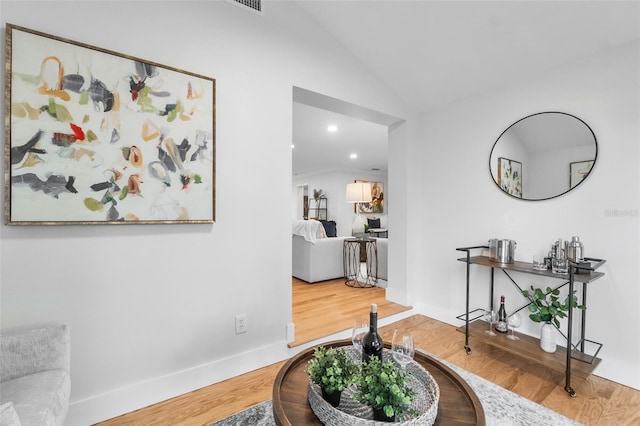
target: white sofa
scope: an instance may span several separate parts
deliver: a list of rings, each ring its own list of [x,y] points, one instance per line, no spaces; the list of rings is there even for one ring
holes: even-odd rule
[[[343,242],[346,237],[317,238],[314,243],[305,240],[301,235],[292,235],[292,275],[297,278],[307,282],[311,283],[344,277],[343,260]],[[388,247],[386,238],[378,238],[377,243],[378,259],[377,266],[378,278],[387,280],[387,259]]]
[[[295,277],[305,281],[311,283],[344,277],[343,264],[343,245],[344,237],[318,238],[315,243],[305,240],[301,235],[292,235],[292,275]]]
[[[68,410],[70,394],[70,338],[68,326],[60,325],[20,332],[0,335],[0,424],[15,426],[55,426],[62,425]]]

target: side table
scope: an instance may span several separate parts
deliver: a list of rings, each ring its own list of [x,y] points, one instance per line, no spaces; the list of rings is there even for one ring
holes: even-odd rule
[[[388,229],[386,228],[370,228],[367,232],[373,236],[378,237],[388,238]],[[383,236],[381,235],[384,234]]]
[[[345,282],[346,286],[363,288],[376,286],[378,280],[377,275],[377,244],[376,239],[366,238],[346,238],[343,243],[343,263]],[[362,271],[360,259],[360,252],[362,249],[366,254],[366,272]]]

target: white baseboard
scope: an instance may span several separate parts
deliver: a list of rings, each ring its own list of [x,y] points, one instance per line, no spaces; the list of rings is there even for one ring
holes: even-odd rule
[[[409,305],[407,292],[403,290],[399,290],[395,288],[391,287],[386,287],[386,300],[405,306]]]
[[[84,426],[107,420],[187,393],[289,358],[301,351],[324,342],[351,337],[351,330],[346,330],[290,349],[284,340],[279,343],[255,349],[232,357],[219,360],[146,381],[137,383],[88,398],[71,402],[65,422],[65,426]],[[417,313],[415,308],[389,317],[378,319],[380,327],[410,316]]]
[[[65,422],[65,426],[85,426],[116,417],[130,412],[207,386],[283,360],[291,356],[286,344],[283,340],[281,343],[263,347],[228,358],[219,360],[140,383],[135,384],[71,403]]]
[[[455,317],[460,313],[455,313],[448,309],[440,309],[436,307],[422,303],[419,303],[414,306],[414,309],[417,313],[428,317],[458,327],[464,323],[459,321]]]

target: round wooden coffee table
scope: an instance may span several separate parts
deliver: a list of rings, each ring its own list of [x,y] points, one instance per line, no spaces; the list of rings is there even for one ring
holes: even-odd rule
[[[440,389],[440,398],[435,425],[485,425],[485,415],[481,404],[476,394],[462,378],[450,368],[431,357],[421,353],[416,352],[414,359],[422,365],[435,379]],[[322,424],[314,414],[308,402],[307,395],[309,379],[304,369],[308,361],[313,358],[314,348],[310,348],[293,357],[282,367],[277,376],[273,388],[273,412],[275,420],[278,425],[318,425]],[[335,347],[351,345],[351,341],[347,340],[328,342],[326,346]],[[390,345],[385,343],[385,347],[389,349]]]

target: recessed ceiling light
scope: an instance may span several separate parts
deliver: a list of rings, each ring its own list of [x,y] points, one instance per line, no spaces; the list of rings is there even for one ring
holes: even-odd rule
[[[329,125],[327,129],[328,132],[336,132],[338,128],[337,127],[336,125]]]
[[[292,149],[296,147],[295,146],[294,144],[291,144],[291,147]]]
[[[350,157],[351,159],[355,159],[359,156],[355,153],[351,153],[353,154],[350,154]]]

